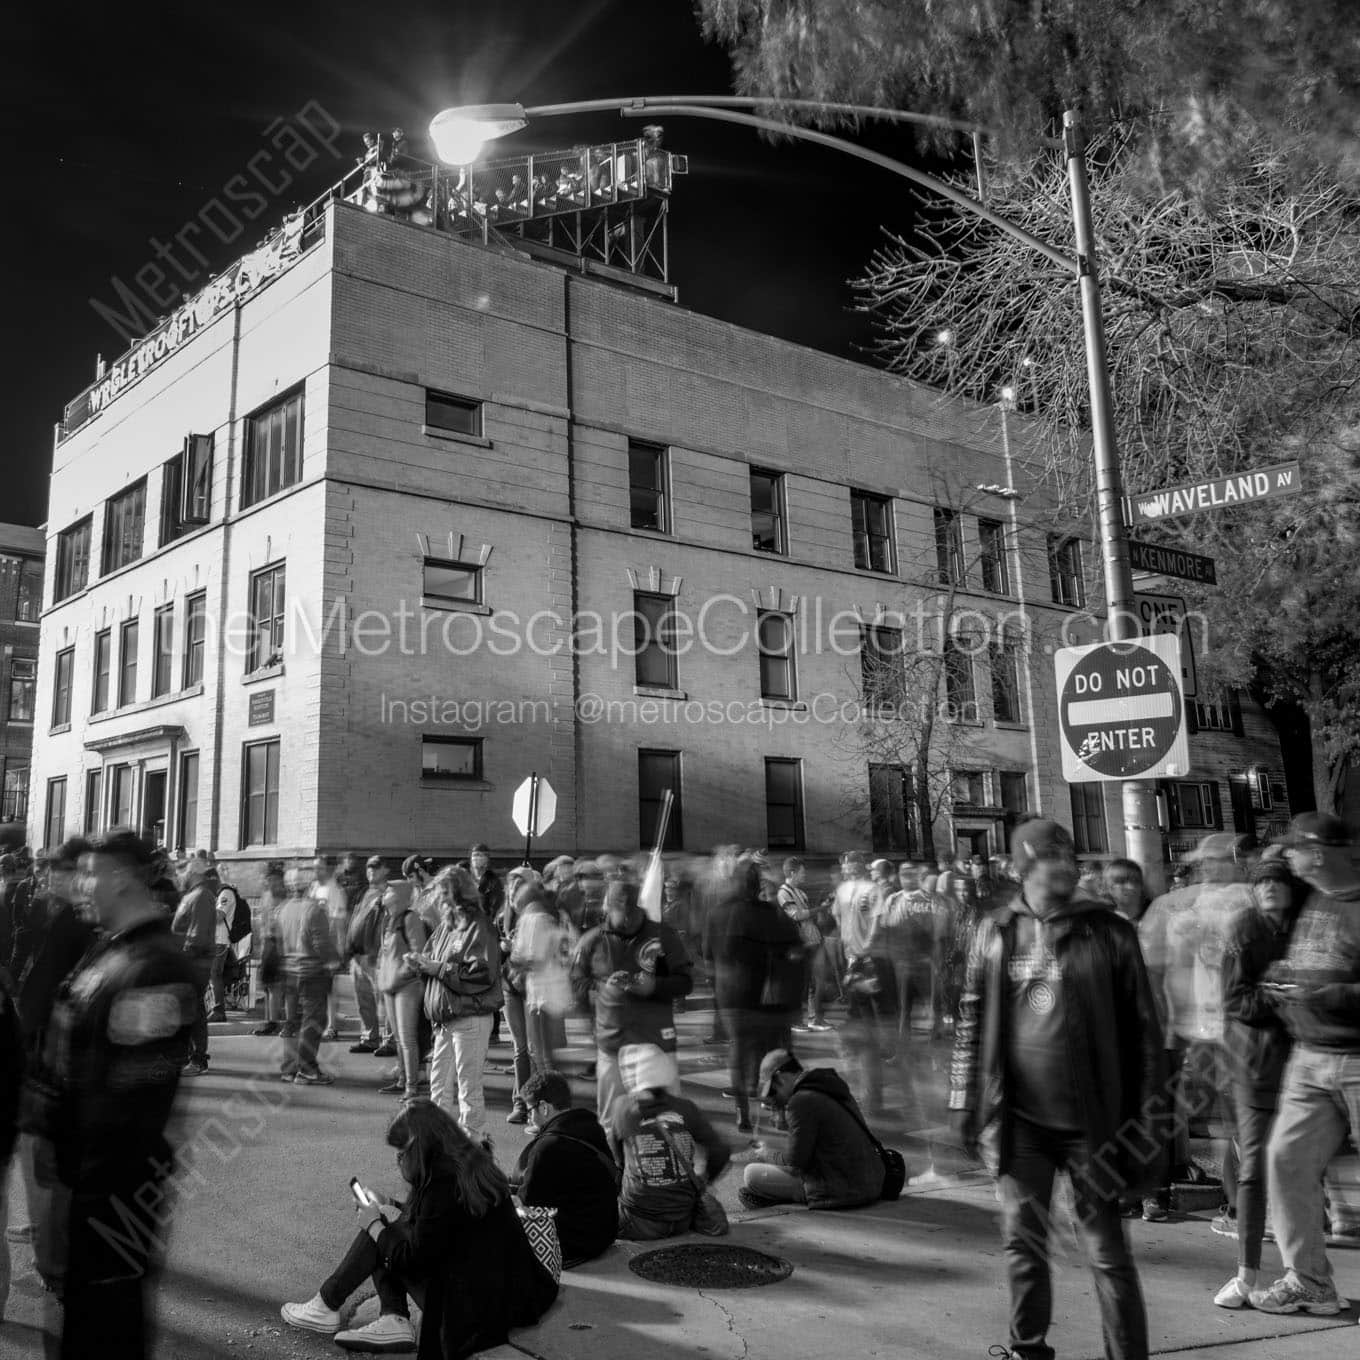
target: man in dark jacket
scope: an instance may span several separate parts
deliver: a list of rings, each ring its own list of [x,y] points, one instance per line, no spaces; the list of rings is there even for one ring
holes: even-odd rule
[[[607,1137],[597,1117],[588,1109],[572,1108],[569,1083],[559,1072],[548,1071],[531,1075],[521,1093],[539,1132],[521,1152],[513,1181],[517,1183],[520,1200],[526,1206],[556,1207],[556,1225],[562,1249],[564,1269],[580,1265],[601,1255],[615,1240],[617,1225],[618,1168],[609,1149]]]
[[[1047,1244],[1049,1209],[1056,1172],[1069,1172],[1096,1284],[1108,1360],[1147,1360],[1147,1325],[1141,1290],[1119,1212],[1119,1196],[1156,1183],[1167,1120],[1161,1090],[1162,1036],[1135,928],[1105,902],[1077,898],[1078,867],[1071,833],[1055,822],[1035,818],[1015,828],[1011,849],[1021,886],[1016,898],[980,924],[969,956],[953,1058],[950,1107],[966,1151],[986,1143],[988,1165],[999,1178],[1003,1204],[1003,1230],[1012,1301],[1010,1349],[1013,1360],[1052,1360],[1047,1339],[1052,1303]]]
[[[762,1159],[748,1164],[738,1196],[744,1207],[753,1208],[776,1203],[805,1203],[816,1209],[849,1209],[880,1200],[885,1172],[883,1161],[870,1138],[858,1106],[845,1081],[832,1068],[805,1070],[787,1050],[777,1049],[765,1055],[760,1066],[760,1096],[786,1112],[789,1136],[786,1151],[773,1153],[762,1147]]]

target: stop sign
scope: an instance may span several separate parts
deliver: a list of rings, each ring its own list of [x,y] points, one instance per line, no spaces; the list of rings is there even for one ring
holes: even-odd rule
[[[1181,680],[1180,639],[1174,635],[1158,635],[1134,641],[1061,649],[1055,655],[1064,776],[1069,782],[1184,776],[1188,771],[1188,748]]]
[[[538,837],[544,835],[551,827],[555,819],[557,801],[555,792],[546,778],[530,775],[517,787],[512,804],[512,818],[521,835]],[[537,794],[534,798],[535,785]]]

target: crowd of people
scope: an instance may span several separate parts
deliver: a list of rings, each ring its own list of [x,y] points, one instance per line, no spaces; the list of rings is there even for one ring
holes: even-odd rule
[[[1215,1231],[1238,1240],[1238,1268],[1213,1302],[1280,1313],[1339,1312],[1326,1245],[1360,1236],[1356,1198],[1336,1175],[1337,1156],[1360,1127],[1360,882],[1353,831],[1334,817],[1301,815],[1283,845],[1250,854],[1242,838],[1215,833],[1190,858],[1188,878],[1150,901],[1136,863],[1080,866],[1069,834],[1055,822],[1022,820],[1006,858],[919,865],[845,853],[835,883],[814,885],[808,864],[735,847],[669,864],[660,902],[645,909],[645,858],[604,856],[496,871],[483,844],[459,862],[350,856],[267,866],[263,895],[251,906],[208,852],[174,863],[128,831],[64,843],[35,864],[0,856],[0,1154],[13,1154],[30,1212],[26,1235],[44,1284],[65,1303],[67,1355],[90,1354],[82,1328],[113,1319],[141,1355],[143,1286],[156,1267],[149,1241],[136,1271],[109,1269],[106,1231],[122,1198],[163,1183],[173,1162],[165,1131],[179,1081],[208,1072],[211,1023],[226,1017],[228,991],[250,970],[266,1001],[258,1036],[279,1039],[279,1078],[301,1087],[331,1084],[322,1045],[340,1040],[337,976],[350,977],[361,1029],[349,1052],[383,1060],[373,1081],[400,1102],[388,1136],[410,1191],[398,1202],[373,1191],[351,1249],[309,1302],[284,1305],[285,1320],[360,1350],[415,1349],[409,1300],[423,1308],[422,1355],[469,1355],[542,1316],[558,1285],[515,1212],[553,1211],[563,1267],[595,1259],[613,1242],[729,1230],[712,1185],[742,1150],[741,1205],[849,1209],[896,1195],[888,1154],[871,1131],[894,1083],[909,1106],[939,1063],[934,1040],[953,1039],[948,1098],[960,1144],[998,1175],[1013,1306],[1010,1354],[1025,1360],[1050,1357],[1046,1221],[1056,1173],[1071,1175],[1112,1357],[1147,1355],[1146,1317],[1122,1215],[1162,1222],[1173,1213],[1175,1186],[1208,1180],[1189,1144],[1216,1132],[1228,1141]],[[726,1044],[732,1135],[750,1135],[769,1109],[765,1135],[735,1140],[682,1091],[677,1024],[700,972],[713,985],[712,1042]],[[498,1166],[484,1080],[488,1051],[503,1025],[512,1051],[508,1120],[532,1136],[514,1166]],[[585,1016],[594,1053],[595,1109],[578,1106],[559,1067],[569,1014]],[[371,1277],[382,1311],[366,1328],[342,1328],[344,1302]],[[1273,1284],[1259,1274],[1269,1218],[1286,1270]],[[840,1070],[808,1062],[809,1038],[834,1031]]]

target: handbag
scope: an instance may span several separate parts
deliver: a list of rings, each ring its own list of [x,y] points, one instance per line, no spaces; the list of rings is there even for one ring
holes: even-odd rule
[[[417,976],[405,961],[404,954],[397,957],[384,953],[380,958],[378,985],[380,991],[388,996],[400,991]],[[406,947],[405,952],[410,952],[410,940],[406,928],[406,919],[404,915],[397,927]]]
[[[562,1252],[556,1221],[558,1211],[557,1207],[531,1206],[519,1206],[518,1214],[530,1246],[536,1258],[556,1283],[560,1282],[562,1271]]]
[[[718,1236],[725,1235],[731,1230],[726,1212],[717,1198],[698,1174],[664,1123],[657,1121],[655,1126],[658,1133],[682,1168],[699,1197],[699,1205],[710,1226],[704,1230],[707,1235]]]
[[[905,1185],[906,1175],[905,1159],[900,1152],[881,1143],[869,1128],[855,1106],[845,1101],[838,1101],[842,1106],[860,1126],[874,1147],[882,1162],[884,1171],[884,1182],[879,1198],[883,1201],[894,1201],[899,1198]]]

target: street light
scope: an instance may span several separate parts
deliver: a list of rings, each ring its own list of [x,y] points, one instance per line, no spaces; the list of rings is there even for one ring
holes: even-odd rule
[[[667,96],[618,98],[528,107],[515,104],[470,105],[445,109],[433,119],[429,132],[441,161],[462,166],[475,159],[485,143],[523,129],[534,118],[611,111],[628,117],[686,116],[726,122],[821,145],[855,157],[911,181],[1018,240],[1077,279],[1080,293],[1089,385],[1098,522],[1107,604],[1107,634],[1110,641],[1129,641],[1139,635],[1126,530],[1123,517],[1123,488],[1116,447],[1098,272],[1095,254],[1084,138],[1075,111],[1064,112],[1060,147],[1068,167],[1076,253],[1070,256],[960,190],[908,165],[831,134],[743,110],[755,109],[814,110],[879,120],[951,129],[973,135],[975,147],[980,129],[973,125],[941,117],[851,104],[738,96]],[[1142,864],[1152,887],[1161,886],[1164,848],[1153,782],[1134,780],[1123,782],[1123,810],[1128,854]],[[941,330],[936,343],[951,346],[956,336]]]

